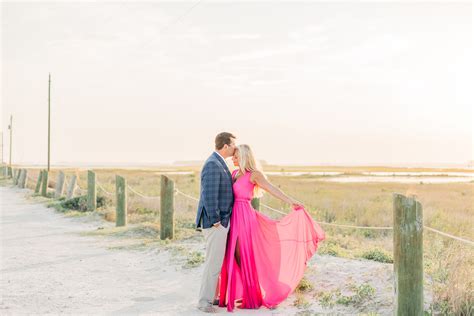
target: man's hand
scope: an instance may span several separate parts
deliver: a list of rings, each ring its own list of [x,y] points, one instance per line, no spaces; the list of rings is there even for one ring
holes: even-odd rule
[[[220,221],[214,224],[212,225],[217,228],[218,227],[220,226]]]

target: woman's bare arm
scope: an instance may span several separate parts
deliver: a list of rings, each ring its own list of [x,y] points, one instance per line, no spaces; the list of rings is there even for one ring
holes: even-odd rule
[[[260,171],[253,171],[251,177],[251,181],[256,184],[261,188],[277,198],[295,207],[303,207],[302,203],[288,196],[279,189],[269,182]]]

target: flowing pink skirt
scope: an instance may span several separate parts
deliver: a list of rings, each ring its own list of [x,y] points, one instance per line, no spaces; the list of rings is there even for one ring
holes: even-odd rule
[[[304,209],[295,210],[279,220],[274,220],[257,211],[252,208],[249,199],[236,199],[234,205],[230,221],[231,225],[228,236],[226,252],[221,272],[219,290],[219,307],[227,306],[227,311],[233,311],[236,300],[242,300],[241,308],[256,309],[263,305],[269,308],[274,307],[287,298],[294,290],[303,276],[307,262],[317,250],[318,242],[325,238],[324,232],[321,228]],[[240,268],[234,256],[238,241],[240,252]]]

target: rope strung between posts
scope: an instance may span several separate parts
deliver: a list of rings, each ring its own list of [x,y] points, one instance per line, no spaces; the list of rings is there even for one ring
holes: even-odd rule
[[[387,226],[382,226],[378,227],[374,226],[361,226],[351,225],[339,224],[323,222],[318,221],[319,224],[337,227],[346,228],[360,229],[369,230],[393,230],[393,227]],[[474,246],[474,242],[469,240],[465,239],[446,233],[440,231],[427,226],[423,227],[428,230],[453,239],[460,241],[469,245]],[[271,207],[265,204],[261,203],[260,205],[275,212],[283,215],[287,215],[287,213]],[[182,192],[175,188],[175,192],[191,199],[195,201],[199,201],[199,199],[189,195]]]
[[[127,184],[127,187],[130,191],[143,198],[152,199],[160,199],[160,196],[148,196],[136,191],[137,190],[134,190],[131,186]]]
[[[78,183],[77,182],[76,187],[75,189],[79,190],[80,193],[87,193],[87,190],[82,189]]]
[[[441,231],[435,229],[427,226],[424,226],[424,228],[428,230],[439,234],[446,237],[454,239],[467,244],[471,246],[474,246],[474,242],[469,240],[458,237]]]
[[[183,196],[188,198],[194,201],[199,202],[199,199],[198,199],[194,197],[189,195],[182,192],[177,189],[175,189],[175,192],[178,194],[184,195]]]
[[[98,180],[96,180],[96,183],[99,189],[100,189],[105,193],[108,195],[113,196],[114,196],[114,193],[112,193],[108,191],[102,186]]]

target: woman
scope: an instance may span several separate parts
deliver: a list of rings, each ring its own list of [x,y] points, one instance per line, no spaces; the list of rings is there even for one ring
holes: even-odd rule
[[[230,223],[231,223],[227,244],[226,252],[221,271],[219,290],[219,307],[227,306],[227,311],[233,311],[234,307],[256,309],[263,305],[269,308],[274,308],[291,294],[303,276],[307,262],[316,251],[318,242],[325,238],[324,232],[314,221],[304,208],[301,203],[288,196],[269,182],[258,168],[252,152],[248,145],[238,145],[233,158],[234,165],[239,168],[232,173],[233,182],[234,202]],[[262,190],[291,205],[294,211],[279,220],[274,220],[253,209],[250,202],[253,197],[260,196]]]

